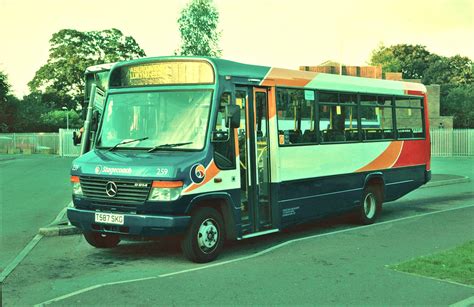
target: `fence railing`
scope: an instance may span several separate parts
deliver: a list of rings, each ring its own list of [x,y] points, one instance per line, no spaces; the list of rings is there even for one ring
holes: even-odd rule
[[[72,141],[73,131],[78,131],[76,130],[59,129],[59,155],[62,156],[68,156],[75,157],[79,156],[80,152],[80,147],[82,146],[75,146]]]
[[[27,154],[39,153],[48,154],[55,154],[63,156],[78,156],[80,151],[80,146],[74,146],[72,142],[72,136],[73,130],[60,129],[58,133],[0,133],[0,154],[16,154],[20,153]],[[473,156],[474,156],[474,129],[430,129],[431,141],[431,153],[433,157]]]
[[[467,156],[474,156],[474,129],[430,129],[431,143],[431,152],[432,156],[437,157]]]
[[[0,136],[0,153],[15,154],[19,153],[30,154],[34,153],[55,154],[59,154],[59,142],[58,133],[2,133]]]

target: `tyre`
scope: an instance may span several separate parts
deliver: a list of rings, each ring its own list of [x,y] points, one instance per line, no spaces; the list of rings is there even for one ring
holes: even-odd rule
[[[379,187],[371,185],[365,188],[361,200],[361,205],[359,209],[359,214],[358,219],[360,223],[364,225],[368,225],[374,223],[381,211],[382,207],[382,194]]]
[[[222,217],[215,209],[207,207],[203,207],[194,212],[190,225],[181,244],[182,250],[185,257],[194,262],[201,263],[209,262],[215,259],[218,255],[223,245],[223,241],[225,237]]]
[[[111,248],[115,247],[119,244],[120,240],[120,239],[119,235],[115,234],[109,234],[94,232],[84,232],[84,237],[89,244],[97,248]]]

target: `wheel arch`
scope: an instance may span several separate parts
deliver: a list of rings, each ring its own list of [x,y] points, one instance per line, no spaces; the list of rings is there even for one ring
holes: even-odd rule
[[[385,180],[384,176],[382,172],[374,172],[366,175],[364,182],[364,189],[368,187],[369,186],[376,186],[380,188],[382,203],[385,198]]]
[[[186,210],[186,214],[193,215],[191,213],[199,208],[206,207],[210,207],[218,211],[221,215],[223,219],[226,239],[236,239],[237,237],[236,220],[234,203],[230,194],[224,192],[216,193],[199,195],[192,199]]]

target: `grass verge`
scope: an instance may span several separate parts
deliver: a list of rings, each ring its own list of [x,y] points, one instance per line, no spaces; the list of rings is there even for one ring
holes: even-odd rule
[[[474,286],[474,241],[471,241],[453,249],[431,255],[417,258],[404,263],[388,266],[392,269],[399,271],[432,277],[438,279],[447,280]]]

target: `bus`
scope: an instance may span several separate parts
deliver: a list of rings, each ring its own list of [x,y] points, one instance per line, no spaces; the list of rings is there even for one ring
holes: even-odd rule
[[[288,227],[328,216],[351,212],[363,224],[372,224],[381,213],[382,203],[396,200],[431,180],[430,143],[426,87],[421,84],[318,73],[244,64],[226,60],[206,57],[152,57],[117,63],[111,68],[102,119],[96,128],[94,149],[73,161],[71,172],[73,206],[66,212],[71,223],[81,229],[87,242],[98,248],[113,248],[124,238],[145,239],[156,237],[180,238],[183,255],[194,262],[208,262],[214,260],[222,249],[225,240],[239,240],[277,232]]]

